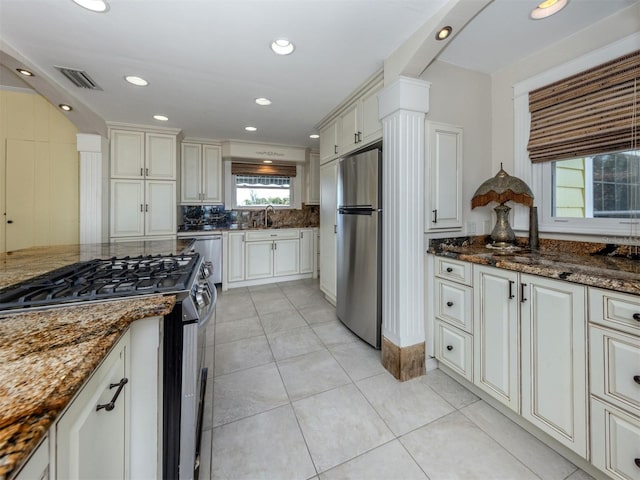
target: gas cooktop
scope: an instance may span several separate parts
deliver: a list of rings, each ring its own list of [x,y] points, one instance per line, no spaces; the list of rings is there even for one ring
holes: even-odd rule
[[[199,260],[199,255],[195,253],[190,255],[150,256],[115,258],[105,260],[97,259],[66,266],[0,290],[0,310],[56,305],[84,301],[111,299],[126,296],[160,293],[175,293],[190,290]]]

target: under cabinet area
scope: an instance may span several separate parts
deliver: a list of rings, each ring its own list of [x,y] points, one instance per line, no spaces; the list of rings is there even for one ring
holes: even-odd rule
[[[305,229],[275,229],[253,230],[238,232],[230,232],[223,234],[223,250],[224,254],[223,263],[223,290],[230,288],[305,278],[311,278],[317,276],[314,259],[316,255],[314,238],[317,234],[317,229],[313,228]]]

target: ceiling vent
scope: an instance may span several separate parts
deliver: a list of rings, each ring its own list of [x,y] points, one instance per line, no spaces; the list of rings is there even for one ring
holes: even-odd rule
[[[103,90],[89,75],[87,72],[79,70],[64,67],[54,66],[58,70],[77,87],[89,89],[94,90]]]

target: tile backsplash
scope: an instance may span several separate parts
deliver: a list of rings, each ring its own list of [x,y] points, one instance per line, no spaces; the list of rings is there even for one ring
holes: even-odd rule
[[[229,228],[248,228],[265,226],[265,209],[239,210],[225,210],[223,205],[216,206],[182,206],[180,222],[183,225],[210,225],[216,228],[224,229]],[[269,214],[273,227],[319,227],[319,206],[303,204],[302,209],[276,209]]]

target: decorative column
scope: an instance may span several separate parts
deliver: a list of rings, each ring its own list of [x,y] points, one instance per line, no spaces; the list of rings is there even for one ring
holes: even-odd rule
[[[379,95],[379,115],[383,124],[383,194],[383,213],[382,354],[382,365],[397,378],[404,381],[424,374],[425,366],[424,252],[425,132],[425,115],[429,108],[429,82],[400,76],[395,82],[385,87]]]
[[[108,151],[105,139],[99,135],[78,133],[77,138],[77,149],[79,153],[80,187],[79,197],[80,211],[80,244],[100,243],[108,240],[108,226],[105,226],[108,218],[106,207],[106,203],[103,198],[103,193],[108,190],[103,188],[103,182],[108,181],[106,174],[106,167],[109,163],[103,160],[103,156]]]

